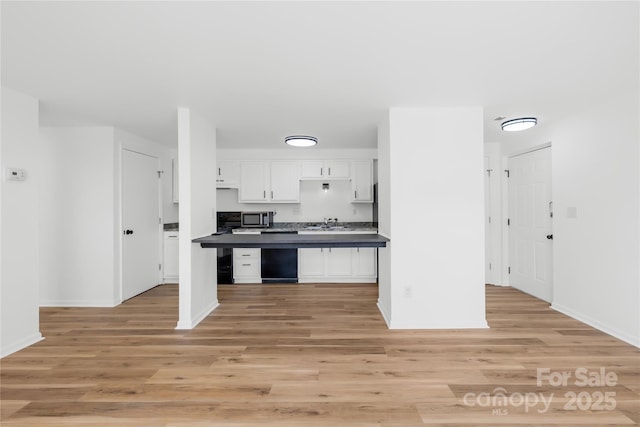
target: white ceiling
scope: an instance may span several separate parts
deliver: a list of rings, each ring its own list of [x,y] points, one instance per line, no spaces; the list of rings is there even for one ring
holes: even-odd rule
[[[540,128],[575,109],[629,88],[637,91],[639,70],[639,5],[637,1],[469,2],[202,2],[1,2],[2,84],[41,99],[42,124],[94,124],[115,126],[170,146],[176,146],[176,106],[186,106],[198,111],[217,125],[219,148],[282,148],[284,135],[303,133],[317,136],[323,148],[371,148],[376,146],[376,127],[390,106],[483,106],[485,110],[485,141],[507,140],[510,136],[499,132],[494,117],[539,116]]]

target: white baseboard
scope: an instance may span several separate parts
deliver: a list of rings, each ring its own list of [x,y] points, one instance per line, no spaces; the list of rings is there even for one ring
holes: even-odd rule
[[[183,320],[178,320],[176,328],[178,330],[187,330],[192,329],[197,325],[220,305],[216,298],[210,305],[206,307],[197,315],[191,319]]]
[[[44,339],[39,331],[38,333],[32,335],[10,344],[5,347],[3,346],[0,354],[0,358],[3,358],[18,351],[23,349],[40,341]]]
[[[390,328],[390,316],[388,316],[388,313],[385,306],[384,305],[381,300],[378,300],[377,305],[378,308],[388,328]]]
[[[84,307],[107,308],[112,308],[120,304],[120,301],[89,300],[43,300],[45,301],[40,301],[39,306],[42,307]]]
[[[636,347],[640,348],[640,337],[630,335],[615,328],[613,328],[591,317],[578,312],[561,304],[553,303],[550,308],[595,328],[605,333],[623,341]]]
[[[374,277],[333,277],[329,279],[326,277],[304,277],[298,279],[298,283],[314,283],[321,284],[325,283],[330,284],[337,284],[341,283],[352,284],[362,283],[365,284],[376,283],[378,278]]]

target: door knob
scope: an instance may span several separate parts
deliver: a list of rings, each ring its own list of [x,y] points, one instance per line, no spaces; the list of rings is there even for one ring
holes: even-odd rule
[[[550,234],[546,236],[547,239],[552,240],[553,240],[553,234]]]
[[[133,234],[133,230],[127,229],[129,230],[125,230],[124,233],[125,235],[129,235]]]

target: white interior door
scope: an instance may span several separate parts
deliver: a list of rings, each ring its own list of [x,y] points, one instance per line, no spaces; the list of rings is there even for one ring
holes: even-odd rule
[[[552,274],[552,241],[551,166],[551,148],[549,147],[510,158],[509,163],[509,252],[510,282],[512,286],[541,299],[551,302],[553,293]]]
[[[128,299],[145,291],[159,284],[160,247],[159,198],[158,158],[126,150],[122,150],[122,185],[123,263],[123,300]]]

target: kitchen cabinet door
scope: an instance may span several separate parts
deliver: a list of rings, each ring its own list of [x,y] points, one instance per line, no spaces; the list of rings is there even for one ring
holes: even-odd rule
[[[323,177],[324,164],[322,160],[301,160],[300,179],[319,179]]]
[[[179,276],[179,232],[175,231],[170,232],[164,232],[163,259],[163,278],[164,283],[177,283]]]
[[[326,277],[347,277],[352,275],[352,259],[351,248],[329,248],[328,253],[326,249]]]
[[[310,180],[315,179],[324,179],[328,180],[337,179],[349,179],[350,175],[350,165],[348,160],[301,160],[301,168],[300,179],[306,179]]]
[[[345,160],[326,160],[324,169],[325,177],[332,179],[349,179],[350,175],[350,168],[349,161]]]
[[[352,202],[373,202],[373,168],[372,161],[368,160],[363,161],[351,161],[351,168],[352,196]]]
[[[270,180],[271,188],[269,196],[272,202],[289,203],[299,203],[300,199],[300,181],[299,162],[295,160],[283,160],[281,161],[272,161],[270,165]]]
[[[298,250],[298,273],[300,282],[305,280],[303,279],[317,279],[325,276],[325,266],[324,253],[325,249],[319,248],[302,248]]]
[[[268,201],[267,193],[269,173],[268,172],[268,163],[264,161],[240,161],[240,183],[238,197],[240,203],[264,203]]]
[[[377,275],[377,270],[376,266],[377,262],[377,248],[352,248],[353,276],[360,278],[375,279]]]
[[[221,160],[217,162],[216,181],[216,186],[219,188],[238,188],[239,183],[240,167],[239,161],[235,160]]]

